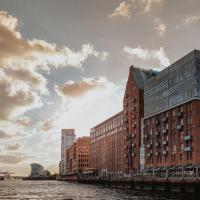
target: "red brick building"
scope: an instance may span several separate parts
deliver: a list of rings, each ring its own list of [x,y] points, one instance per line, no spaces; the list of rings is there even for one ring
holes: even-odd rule
[[[82,138],[78,138],[70,147],[66,152],[67,164],[67,174],[76,174],[89,167],[89,163],[90,147],[90,137],[80,137]]]
[[[93,168],[97,168],[100,173],[122,173],[124,169],[124,118],[123,111],[122,111],[103,122],[91,129],[90,135],[91,139],[91,155],[90,166]]]
[[[194,100],[189,102],[188,102],[151,117],[145,120],[145,131],[144,131],[146,159],[146,167],[151,167],[153,168],[179,165],[194,164],[200,164],[200,108],[200,100]]]
[[[135,173],[139,172],[140,168],[140,157],[141,135],[141,119],[143,118],[144,114],[144,82],[151,77],[155,75],[153,71],[151,70],[146,70],[138,68],[131,66],[129,70],[129,74],[125,92],[123,103],[124,116],[125,136],[125,141],[124,139],[125,147],[125,161],[124,165],[126,173]]]
[[[144,126],[145,163],[145,168],[160,169],[164,167],[168,169],[169,168],[181,166],[186,167],[191,166],[194,168],[200,165],[200,89],[200,51],[195,50],[177,61],[162,71],[155,77],[145,83],[144,95],[145,99],[144,106],[145,111]]]

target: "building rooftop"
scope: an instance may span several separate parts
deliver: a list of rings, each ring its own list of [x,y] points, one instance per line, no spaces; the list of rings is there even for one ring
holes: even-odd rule
[[[149,79],[153,76],[155,76],[160,72],[150,69],[146,69],[140,68],[133,66],[131,66],[130,69],[132,72],[133,78],[136,82],[137,86],[141,89],[144,89],[144,85],[145,81]]]

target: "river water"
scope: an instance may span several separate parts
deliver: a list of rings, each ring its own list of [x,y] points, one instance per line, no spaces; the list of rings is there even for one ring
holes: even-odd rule
[[[167,197],[162,194],[156,193],[158,194],[149,194],[137,193],[132,190],[128,189],[123,189],[109,188],[100,186],[92,185],[86,185],[82,184],[65,182],[53,181],[34,181],[12,180],[5,181],[0,181],[0,200],[16,199],[16,200],[20,199],[29,200],[29,199],[34,200],[48,200],[52,199],[59,200],[171,200],[173,199],[178,200],[183,198],[179,196],[173,197]]]

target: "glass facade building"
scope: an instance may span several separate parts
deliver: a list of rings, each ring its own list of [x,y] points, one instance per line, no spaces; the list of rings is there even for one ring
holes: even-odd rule
[[[183,103],[188,101],[192,99],[199,98],[200,96],[200,50],[194,50],[165,69],[161,71],[158,75],[153,77],[145,82],[144,89],[144,117],[146,118],[168,109],[172,107]]]

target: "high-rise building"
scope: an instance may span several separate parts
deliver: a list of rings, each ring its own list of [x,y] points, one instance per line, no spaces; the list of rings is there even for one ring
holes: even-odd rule
[[[67,165],[66,152],[68,148],[72,145],[76,138],[75,131],[74,129],[62,129],[61,138],[61,156],[60,171],[60,175],[66,175],[66,169]]]
[[[125,169],[126,173],[138,173],[140,169],[140,160],[141,154],[140,156],[141,140],[141,119],[143,118],[144,114],[144,82],[150,78],[156,75],[156,72],[152,70],[146,70],[132,66],[131,66],[129,70],[129,74],[127,83],[125,91],[123,103],[124,119],[125,135],[124,139],[125,151],[124,150],[125,156],[125,163],[124,161]]]
[[[145,168],[158,169],[162,167],[172,167],[183,166],[185,167],[189,165],[195,166],[200,164],[200,51],[194,50],[168,67],[163,70],[156,76],[145,82],[144,91],[144,133],[145,155]]]
[[[84,136],[86,137],[77,138],[77,139],[69,148],[66,152],[67,164],[67,175],[76,174],[81,173],[81,172],[89,167],[89,163],[90,147],[90,137],[88,137]]]
[[[117,114],[113,116],[105,121],[97,125],[91,129],[90,134],[91,140],[90,165],[92,168],[96,168],[101,173],[122,173],[124,169],[124,120],[123,111],[122,111]]]

